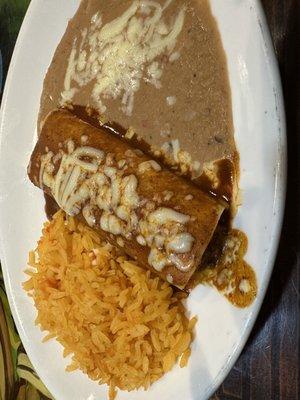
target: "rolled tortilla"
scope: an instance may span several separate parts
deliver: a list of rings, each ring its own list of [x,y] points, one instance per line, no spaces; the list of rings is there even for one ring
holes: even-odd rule
[[[225,206],[200,190],[192,183],[176,175],[156,162],[148,155],[136,149],[127,141],[111,133],[104,127],[95,127],[80,119],[67,110],[56,110],[49,115],[43,125],[40,136],[31,157],[28,174],[31,181],[54,199],[65,212],[83,220],[96,230],[102,238],[107,240],[124,251],[142,266],[154,271],[162,278],[180,289],[184,288],[200,263],[202,256],[210,241]]]

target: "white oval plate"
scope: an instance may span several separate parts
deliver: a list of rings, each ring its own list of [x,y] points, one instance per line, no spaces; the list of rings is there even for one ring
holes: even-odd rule
[[[235,220],[235,225],[247,233],[249,240],[248,262],[256,269],[259,288],[257,299],[252,306],[246,309],[236,309],[211,288],[199,287],[188,298],[188,308],[191,315],[197,314],[199,319],[191,359],[187,368],[175,368],[146,392],[119,392],[118,399],[171,399],[198,400],[207,399],[219,386],[237,359],[248,337],[261,305],[271,273],[279,239],[284,205],[286,172],[286,143],[283,105],[280,82],[270,37],[260,3],[255,0],[211,0],[213,12],[217,19],[227,56],[232,93],[235,135],[241,158],[241,186],[243,193],[243,204]],[[79,0],[32,0],[17,42],[7,79],[1,113],[0,184],[0,214],[1,258],[9,300],[17,327],[26,350],[39,375],[57,400],[106,399],[107,387],[97,385],[80,372],[66,373],[64,369],[67,363],[62,356],[62,347],[56,342],[41,344],[43,335],[33,322],[37,314],[32,302],[23,291],[21,285],[25,278],[23,271],[26,266],[28,250],[34,248],[45,219],[42,193],[31,184],[26,175],[26,167],[36,139],[36,123],[43,80],[55,49],[66,28],[67,22],[79,6]]]

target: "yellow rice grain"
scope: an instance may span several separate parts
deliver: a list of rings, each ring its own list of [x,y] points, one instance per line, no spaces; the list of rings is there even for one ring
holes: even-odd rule
[[[180,367],[182,368],[186,366],[187,366],[189,358],[191,354],[191,349],[189,348],[186,350],[185,351],[181,357],[180,362]]]
[[[188,327],[190,331],[193,330],[197,322],[197,318],[196,316],[192,318],[189,322],[189,323]]]
[[[107,243],[103,242],[93,230],[60,211],[56,214],[51,222],[45,223],[41,238],[35,251],[29,253],[29,264],[34,270],[28,281],[24,283],[24,288],[34,300],[38,313],[36,323],[48,333],[45,340],[55,337],[64,347],[63,357],[71,354],[72,360],[66,371],[80,369],[92,379],[109,385],[109,399],[113,400],[116,395],[116,388],[129,391],[140,388],[146,389],[172,368],[181,356],[180,367],[187,365],[191,350],[192,332],[196,322],[195,317],[188,321],[181,301],[186,295],[174,291],[170,285],[142,269]]]
[[[164,372],[167,372],[171,370],[175,363],[176,359],[174,352],[170,351],[164,356],[163,361],[163,368]]]

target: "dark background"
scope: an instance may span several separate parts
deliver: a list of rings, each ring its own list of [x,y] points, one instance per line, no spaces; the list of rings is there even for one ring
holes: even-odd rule
[[[250,337],[240,358],[223,384],[212,398],[212,400],[232,400],[236,399],[249,400],[299,400],[299,332],[300,306],[299,299],[300,281],[299,276],[300,254],[300,234],[299,229],[300,223],[299,166],[300,148],[299,144],[300,130],[300,0],[262,0],[265,10],[280,68],[284,94],[287,122],[288,150],[288,178],[286,207],[283,228],[277,258],[269,287],[260,314]],[[4,76],[5,77],[20,24],[23,18],[29,0],[0,0],[0,46],[3,58]]]

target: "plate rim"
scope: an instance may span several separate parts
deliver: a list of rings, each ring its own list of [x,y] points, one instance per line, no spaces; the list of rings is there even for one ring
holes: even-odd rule
[[[275,176],[277,183],[274,198],[274,207],[277,217],[276,222],[273,227],[273,233],[272,248],[268,262],[269,268],[264,280],[259,289],[260,295],[256,302],[256,306],[252,313],[253,317],[248,319],[240,336],[242,338],[232,353],[230,358],[211,384],[211,388],[208,388],[205,400],[210,398],[218,389],[227,377],[239,358],[252,332],[261,310],[275,265],[282,232],[286,202],[287,186],[287,169],[288,163],[286,118],[283,91],[278,61],[276,57],[275,50],[267,21],[266,16],[261,0],[252,0],[258,12],[256,16],[261,30],[260,32],[263,39],[265,51],[269,49],[267,58],[272,72],[271,74],[274,80],[274,86],[277,90],[274,96],[277,100],[277,107],[276,111],[278,139],[280,143],[280,147],[278,150],[278,161]]]

